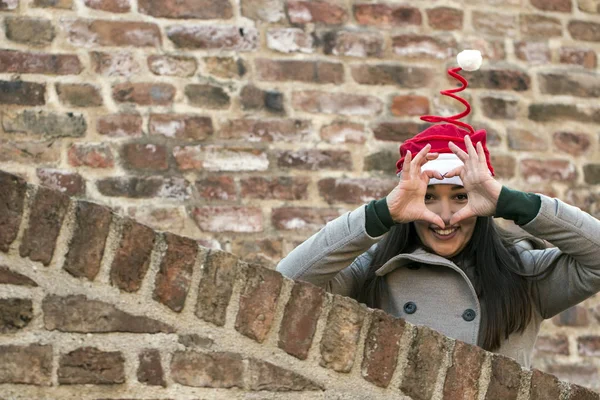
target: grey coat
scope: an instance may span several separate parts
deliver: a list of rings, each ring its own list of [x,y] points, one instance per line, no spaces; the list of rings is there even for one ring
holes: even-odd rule
[[[533,281],[534,295],[534,316],[523,334],[514,333],[502,343],[498,353],[514,358],[522,365],[529,367],[532,353],[541,322],[582,301],[600,290],[600,221],[582,211],[559,200],[540,195],[542,200],[539,214],[522,228],[534,236],[548,241],[557,247],[540,250],[518,247],[526,273],[534,273],[550,267],[550,272]],[[440,256],[418,249],[414,252],[396,255],[376,271],[377,275],[386,277],[387,291],[380,300],[383,310],[417,325],[426,325],[450,337],[472,344],[481,344],[481,327],[485,325],[485,316],[469,276],[475,266],[465,265],[459,266]],[[331,293],[357,298],[370,264],[375,246],[384,236],[370,237],[365,230],[365,207],[362,206],[337,218],[295,249],[277,265],[277,270],[289,278],[307,281],[324,288]],[[413,303],[417,309],[413,309],[406,303]]]

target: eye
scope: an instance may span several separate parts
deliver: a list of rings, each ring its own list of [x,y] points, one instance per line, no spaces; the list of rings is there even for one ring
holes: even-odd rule
[[[468,195],[465,193],[460,193],[455,196],[456,199],[460,201],[467,201],[468,199]]]
[[[431,194],[425,194],[424,200],[426,201],[424,202],[429,202],[434,200],[434,196]]]

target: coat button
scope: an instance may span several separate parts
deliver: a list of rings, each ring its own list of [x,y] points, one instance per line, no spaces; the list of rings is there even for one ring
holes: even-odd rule
[[[417,307],[415,303],[413,302],[407,302],[403,307],[406,314],[412,314],[415,312],[416,312]]]
[[[475,311],[471,309],[466,309],[468,310],[465,310],[462,316],[463,319],[468,322],[472,321],[475,319],[476,315]]]

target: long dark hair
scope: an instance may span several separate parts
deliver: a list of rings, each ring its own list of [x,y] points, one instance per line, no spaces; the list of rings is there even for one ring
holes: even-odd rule
[[[514,244],[520,240],[528,240],[533,248],[545,248],[543,241],[532,237],[517,236],[497,226],[492,217],[478,217],[471,240],[457,258],[472,259],[476,265],[474,287],[479,298],[484,300],[484,311],[487,320],[482,345],[485,350],[492,351],[499,349],[502,340],[507,339],[512,332],[524,332],[532,317],[532,306],[531,287],[517,251]],[[413,223],[394,225],[388,233],[377,246],[359,300],[373,308],[381,308],[379,301],[382,291],[386,290],[384,277],[375,275],[375,271],[393,257],[401,253],[410,252],[423,244],[418,237]]]

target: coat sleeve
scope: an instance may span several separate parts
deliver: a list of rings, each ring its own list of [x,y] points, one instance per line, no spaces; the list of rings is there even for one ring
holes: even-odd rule
[[[533,220],[521,227],[532,235],[547,241],[557,247],[540,250],[527,250],[520,253],[524,265],[527,271],[540,275],[532,278],[534,300],[542,316],[547,319],[580,302],[600,291],[600,221],[576,207],[567,204],[559,200],[540,195],[542,201],[539,213]]]
[[[279,262],[276,269],[285,276],[294,279],[307,281],[325,289],[330,292],[355,298],[369,266],[372,256],[372,250],[367,251],[384,236],[374,237],[369,236],[365,229],[365,206],[361,206],[352,212],[348,212],[328,223],[318,232],[297,247]]]

